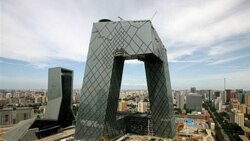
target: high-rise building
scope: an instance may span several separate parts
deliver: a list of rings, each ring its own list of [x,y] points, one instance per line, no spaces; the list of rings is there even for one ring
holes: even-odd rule
[[[120,112],[126,111],[127,107],[127,103],[123,100],[121,100],[118,105],[118,111],[122,111]]]
[[[75,119],[72,109],[72,101],[73,75],[73,71],[63,68],[58,67],[56,68],[50,68],[48,75],[48,102],[46,107],[45,112],[44,118],[41,119],[37,118],[33,118],[26,120],[22,121],[15,126],[10,130],[4,134],[4,139],[10,141],[26,141],[35,140],[54,134],[58,132],[60,128],[64,128],[71,125]]]
[[[236,90],[236,97],[241,104],[245,103],[244,102],[244,95],[245,95],[242,89],[238,89],[240,90]]]
[[[217,97],[214,101],[214,106],[216,109],[216,110],[220,112],[222,108],[222,101],[221,97]]]
[[[191,91],[190,89],[191,93],[196,93],[196,87],[191,87]]]
[[[226,91],[224,91],[221,93],[222,97],[222,102],[225,103],[227,102],[227,96]]]
[[[246,114],[246,112],[247,108],[245,104],[240,104],[239,107],[239,111],[244,114]]]
[[[141,101],[139,102],[138,103],[138,112],[139,112],[143,113],[148,112],[148,102]]]
[[[250,93],[246,94],[244,96],[244,104],[248,107],[250,107]]]
[[[221,97],[221,95],[220,91],[215,91],[214,94],[215,98],[220,97]]]
[[[236,109],[232,109],[230,113],[230,122],[232,122],[238,124],[240,126],[244,126],[244,114],[240,112],[240,111]]]
[[[230,102],[230,99],[232,99],[236,98],[235,92],[229,89],[224,90],[226,91],[226,96],[227,94],[226,98],[227,96],[227,102]]]
[[[230,99],[230,109],[237,109],[238,111],[239,107],[240,104],[238,100],[234,98],[235,99]]]
[[[245,108],[248,110],[246,111],[248,115],[249,113],[250,115],[250,107]]]
[[[202,96],[197,94],[190,94],[186,96],[186,109],[192,110],[201,111],[202,107]]]
[[[67,126],[72,125],[72,121],[75,119],[73,114],[72,107],[72,102],[73,82],[73,71],[63,68],[57,67],[55,68],[51,68],[49,69],[48,78],[48,102],[46,107],[46,111],[44,116],[47,120],[48,119],[58,120],[59,123],[60,121],[63,127]]]
[[[185,95],[182,93],[177,93],[176,98],[176,104],[177,108],[182,109],[184,109],[185,101]]]
[[[172,138],[175,136],[175,121],[173,113],[173,107],[170,81],[166,50],[152,24],[149,20],[137,21],[121,21],[115,22],[105,19],[93,24],[91,39],[89,48],[81,94],[81,100],[76,123],[76,128],[75,139],[80,140],[100,140],[104,135],[112,139],[124,134],[123,130],[118,130],[118,124],[116,121],[116,116],[121,83],[124,61],[128,59],[137,59],[144,62],[146,73],[148,90],[153,126],[156,136]]]
[[[212,101],[214,99],[213,95],[213,91],[212,90],[208,90],[209,96],[209,101]]]

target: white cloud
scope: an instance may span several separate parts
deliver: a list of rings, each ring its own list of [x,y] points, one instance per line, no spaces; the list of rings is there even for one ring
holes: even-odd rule
[[[196,51],[200,51],[209,46],[235,36],[250,32],[250,20],[249,22],[250,11],[248,7],[250,1],[244,0],[231,0],[209,1],[198,0],[184,1],[156,1],[153,3],[149,1],[142,2],[132,1],[94,1],[69,1],[65,0],[61,1],[39,0],[35,1],[31,0],[26,0],[20,1],[16,0],[2,1],[3,9],[1,14],[3,21],[1,22],[2,34],[2,38],[1,57],[20,60],[28,62],[36,66],[40,66],[55,59],[63,59],[75,61],[83,61],[86,59],[92,24],[94,22],[101,18],[110,18],[116,21],[119,15],[125,19],[150,19],[156,10],[157,12],[153,22],[159,34],[169,51],[169,60],[172,61],[187,55],[192,56]],[[218,55],[214,52],[219,52],[224,48],[218,46],[211,49],[209,55]],[[237,42],[240,49],[241,47],[241,42]]]
[[[248,55],[240,56],[232,57],[224,59],[219,59],[221,60],[214,61],[211,63],[208,64],[210,65],[215,65],[222,64],[234,61],[244,58],[249,57],[250,55],[249,53]]]
[[[226,41],[220,44],[214,46],[210,48],[209,52],[208,53],[209,56],[215,56],[225,54],[231,53],[245,48],[249,48],[250,42],[249,38],[244,39],[235,41]]]
[[[130,64],[143,64],[143,62],[135,59],[131,60],[125,60],[125,63]]]
[[[233,53],[249,48],[250,18],[249,0],[216,0],[212,1],[196,0],[182,1],[158,0],[153,2],[145,0],[144,2],[131,0],[125,1],[114,0],[112,1],[90,1],[46,0],[21,0],[6,0],[2,1],[2,11],[1,16],[3,20],[0,24],[1,29],[0,40],[1,48],[0,53],[0,57],[19,60],[27,62],[38,69],[50,66],[56,60],[66,60],[82,62],[86,59],[91,32],[92,24],[102,18],[109,18],[117,21],[119,16],[127,20],[150,19],[157,10],[157,13],[153,20],[153,24],[164,44],[168,50],[168,58],[171,63],[184,63],[174,71],[186,70],[194,65],[201,63],[206,63],[215,66],[245,58],[249,56],[244,53],[240,56]],[[224,74],[213,75],[214,78],[221,78],[226,77],[230,80],[239,81],[240,84],[232,83],[240,87],[241,83],[244,87],[249,80],[234,79],[238,76],[243,79],[250,74],[245,72],[241,74],[229,73],[225,77]],[[131,82],[136,82],[138,86],[147,84],[146,81],[140,82],[132,79],[124,81],[124,85],[132,87]],[[143,63],[136,60],[129,60],[125,63],[132,64]],[[238,36],[243,36],[243,39],[237,39]],[[210,79],[210,75],[209,78],[204,78],[202,81]],[[182,79],[180,83],[185,83]],[[192,84],[190,80],[187,84]],[[202,52],[202,55],[196,55]]]
[[[53,4],[47,1],[42,2],[42,1],[37,2],[29,1],[4,1],[3,6],[3,13],[1,14],[3,21],[1,22],[2,32],[2,39],[1,43],[4,47],[1,47],[1,57],[25,61],[40,66],[42,66],[38,64],[45,64],[50,61],[54,59],[63,59],[77,61],[83,61],[86,57],[88,48],[87,48],[90,35],[91,28],[83,28],[86,26],[90,26],[91,23],[86,22],[84,19],[84,14],[81,14],[75,10],[75,7],[67,4],[58,6],[57,2]]]

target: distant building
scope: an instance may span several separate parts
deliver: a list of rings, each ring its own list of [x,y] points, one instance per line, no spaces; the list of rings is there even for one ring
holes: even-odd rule
[[[119,102],[118,105],[118,111],[121,111],[122,112],[127,110],[127,105],[126,101],[123,100]]]
[[[140,101],[138,104],[138,112],[139,112],[143,113],[148,112],[148,102],[146,102]]]
[[[246,108],[247,112],[246,110],[247,114],[250,114],[250,107],[248,107]]]
[[[191,87],[191,91],[190,89],[191,93],[196,93],[196,88],[195,87]]]
[[[185,95],[182,93],[178,93],[176,96],[176,104],[177,108],[182,109],[184,109],[185,99]]]
[[[213,96],[213,91],[212,90],[208,90],[209,96],[209,101],[212,101],[214,99]]]
[[[214,92],[215,98],[220,97],[220,91],[216,91]]]
[[[6,105],[7,101],[6,99],[0,99],[0,107],[2,107]]]
[[[76,93],[73,97],[73,103],[80,103],[80,93]]]
[[[250,93],[246,94],[244,96],[244,104],[248,107],[250,107]]]
[[[197,94],[189,94],[188,96],[187,94],[186,101],[186,109],[192,110],[201,111],[202,107],[202,96]]]
[[[36,96],[35,99],[35,103],[42,103],[42,96]]]
[[[226,91],[224,91],[221,93],[222,103],[226,103],[227,101],[227,96]]]
[[[250,114],[250,93],[248,93],[244,95],[244,104],[246,105],[247,109],[247,114]]]
[[[210,122],[210,128],[211,130],[215,130],[215,123],[214,122]]]
[[[240,104],[238,100],[234,98],[235,99],[231,99],[230,102],[230,109],[237,109],[238,111],[239,107]]]
[[[238,89],[240,90],[236,90],[236,97],[241,104],[245,103],[244,102],[244,93],[242,89]]]
[[[221,97],[217,97],[214,101],[214,106],[216,109],[216,110],[220,112],[222,108],[222,101]]]
[[[247,108],[245,104],[240,104],[239,107],[240,112],[244,114],[246,114],[246,112]]]
[[[227,102],[231,101],[229,100],[232,99],[236,98],[235,92],[229,89],[224,90],[226,91],[227,98]]]
[[[20,107],[16,108],[8,108],[0,109],[0,127],[8,126],[9,125],[16,124],[21,121],[24,120],[28,119],[33,118],[34,114],[34,111],[32,107]]]
[[[240,110],[232,109],[230,113],[230,122],[236,123],[237,124],[242,127],[243,125],[244,127],[244,114],[239,111]]]

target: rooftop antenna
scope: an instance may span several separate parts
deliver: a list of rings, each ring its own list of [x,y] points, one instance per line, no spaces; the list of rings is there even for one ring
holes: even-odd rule
[[[157,9],[153,15],[150,20],[151,20],[151,22],[157,13]]]
[[[118,17],[120,20],[121,21],[125,20],[119,16]]]

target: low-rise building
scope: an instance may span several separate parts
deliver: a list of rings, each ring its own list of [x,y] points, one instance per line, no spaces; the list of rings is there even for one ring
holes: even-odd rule
[[[14,124],[16,124],[21,121],[24,120],[31,118],[34,116],[34,111],[32,107],[19,107],[15,108],[8,108],[0,109],[0,127],[3,127],[8,126]]]

